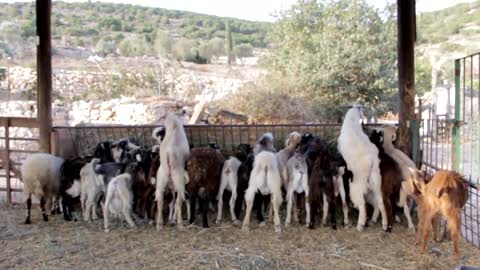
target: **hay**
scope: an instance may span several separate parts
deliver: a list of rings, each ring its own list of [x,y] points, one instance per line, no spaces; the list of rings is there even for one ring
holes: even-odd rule
[[[29,226],[23,225],[25,212],[23,206],[6,207],[0,205],[0,244],[2,248],[0,255],[0,269],[63,269],[67,267],[77,269],[238,269],[452,269],[460,263],[453,258],[451,242],[435,243],[431,241],[429,255],[420,255],[418,247],[414,245],[414,233],[400,225],[394,227],[394,232],[390,234],[383,233],[378,225],[373,227],[366,228],[365,232],[359,233],[353,228],[341,228],[337,231],[333,231],[329,228],[308,229],[303,226],[295,225],[286,229],[280,234],[274,233],[272,224],[260,228],[253,219],[251,230],[246,232],[228,222],[205,229],[194,225],[181,230],[166,225],[162,231],[156,231],[153,225],[146,224],[137,220],[138,228],[130,229],[120,223],[113,223],[109,234],[103,232],[103,219],[90,224],[82,221],[65,223],[60,215],[54,216],[48,224],[41,221],[40,213],[36,208],[32,213],[33,224]],[[460,248],[466,265],[480,266],[480,250],[463,241]]]

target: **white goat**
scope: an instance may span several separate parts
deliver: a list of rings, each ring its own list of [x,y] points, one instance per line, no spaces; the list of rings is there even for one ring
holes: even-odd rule
[[[32,194],[40,200],[40,204],[44,221],[48,221],[47,209],[51,209],[52,200],[59,195],[61,182],[61,167],[64,162],[64,159],[48,154],[41,153],[37,153],[31,155],[26,159],[21,168],[21,173],[24,186],[23,191],[26,198],[27,210],[27,216],[25,224],[30,224],[31,198]]]
[[[94,158],[90,162],[83,166],[80,172],[81,182],[81,195],[80,199],[81,203],[83,219],[86,221],[94,220],[98,219],[97,212],[97,204],[102,193],[106,189],[103,181],[103,177],[96,174],[94,169],[100,161],[100,159]]]
[[[111,213],[119,217],[121,217],[123,213],[123,218],[126,220],[130,227],[135,227],[135,224],[131,216],[131,212],[133,200],[132,183],[132,176],[128,173],[123,173],[113,178],[108,184],[104,208],[103,210],[104,222],[104,228],[105,232],[109,232],[109,214]]]
[[[157,172],[156,183],[156,187],[157,213],[156,224],[158,230],[163,226],[163,216],[162,214],[164,195],[165,190],[169,184],[169,189],[177,193],[175,208],[175,212],[177,216],[177,222],[179,227],[183,227],[181,209],[182,203],[185,199],[185,186],[188,181],[188,176],[185,170],[185,163],[190,153],[188,141],[182,123],[178,117],[173,114],[169,113],[165,121],[165,136],[160,146],[160,159],[161,163]]]
[[[288,160],[293,156],[296,149],[302,138],[301,134],[295,131],[291,133],[290,133],[285,143],[285,148],[278,152],[277,155],[280,170],[282,179],[282,183],[285,189],[287,188],[288,180],[288,174],[286,168]]]
[[[274,225],[276,233],[281,231],[279,212],[279,207],[282,202],[281,185],[282,185],[281,180],[277,157],[274,153],[267,151],[260,151],[255,158],[253,167],[249,181],[249,185],[245,194],[246,208],[246,212],[243,223],[242,229],[245,230],[249,229],[250,218],[255,194],[258,190],[263,195],[272,194],[272,201],[271,201],[274,214]]]
[[[218,210],[216,221],[217,224],[220,224],[222,219],[223,201],[223,193],[225,189],[231,191],[231,197],[229,203],[230,211],[232,222],[236,224],[239,222],[236,216],[234,211],[235,203],[237,196],[238,177],[237,173],[241,163],[236,157],[231,157],[227,160],[226,160],[222,169],[221,181],[219,191],[217,196],[218,204],[217,208]]]
[[[274,145],[273,134],[269,132],[265,132],[260,138],[255,145],[253,151],[254,156],[263,151],[277,152],[276,151],[276,149],[274,147]]]
[[[297,152],[295,155],[288,160],[285,170],[287,171],[287,181],[285,185],[287,192],[286,198],[287,202],[287,213],[286,217],[285,226],[287,226],[291,223],[291,219],[292,207],[295,203],[294,193],[300,193],[305,192],[307,198],[309,193],[308,176],[308,165],[307,167],[305,156]],[[294,209],[294,216],[295,220],[299,220],[295,208]],[[309,224],[308,220],[310,220],[309,215],[311,214],[307,211],[307,219],[306,224]],[[306,204],[308,203],[306,199]]]
[[[345,160],[348,168],[353,172],[353,180],[350,184],[350,196],[353,203],[359,210],[359,214],[357,226],[357,231],[362,231],[366,222],[366,207],[365,196],[370,192],[372,192],[376,202],[375,207],[378,207],[382,216],[382,221],[383,229],[386,230],[388,226],[386,212],[382,196],[381,187],[381,178],[379,166],[378,150],[374,144],[372,144],[367,136],[363,131],[360,122],[363,116],[361,108],[355,106],[348,110],[341,128],[341,132],[338,141],[338,149]]]

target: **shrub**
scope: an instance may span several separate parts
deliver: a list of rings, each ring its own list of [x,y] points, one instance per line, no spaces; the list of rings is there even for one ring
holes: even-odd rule
[[[234,48],[234,53],[236,57],[240,58],[245,57],[249,57],[253,56],[253,47],[252,45],[243,43],[243,44],[236,45]]]

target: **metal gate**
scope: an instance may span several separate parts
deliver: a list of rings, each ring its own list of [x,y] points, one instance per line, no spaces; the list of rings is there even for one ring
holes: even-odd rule
[[[480,85],[480,52],[455,60],[455,83],[453,89],[445,89],[444,93],[438,89],[433,93],[438,102],[431,102],[430,106],[423,106],[421,101],[419,107],[420,123],[417,135],[419,139],[420,160],[423,168],[430,172],[434,172],[441,169],[454,170],[462,174],[464,178],[474,184],[480,184],[480,105],[479,101]],[[462,233],[465,239],[480,248],[480,192],[470,187],[469,192],[469,199],[466,203],[462,217]]]

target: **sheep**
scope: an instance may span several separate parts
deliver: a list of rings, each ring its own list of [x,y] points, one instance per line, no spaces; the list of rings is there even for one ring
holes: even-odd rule
[[[280,224],[279,209],[281,202],[282,204],[281,181],[280,172],[278,166],[278,161],[275,153],[268,151],[261,151],[256,156],[250,178],[248,187],[245,193],[246,209],[246,213],[243,222],[242,230],[249,230],[250,216],[254,201],[255,194],[258,190],[263,195],[272,194],[272,199],[271,201],[274,214],[274,224],[275,232],[280,232],[281,230]]]
[[[441,215],[447,219],[448,226],[453,243],[454,249],[454,255],[458,258],[460,258],[458,243],[459,232],[461,224],[461,215],[462,209],[468,199],[468,187],[477,188],[468,182],[462,179],[461,175],[453,171],[442,170],[437,172],[429,182],[421,181],[413,183],[415,188],[414,197],[418,205],[420,212],[418,226],[418,230],[416,236],[416,244],[420,244],[421,253],[425,253],[426,247],[428,243],[430,232],[432,228],[432,220],[438,225],[438,219]],[[415,173],[417,178],[422,178],[418,176],[416,171],[411,170],[412,173]]]
[[[379,166],[382,178],[382,189],[383,199],[387,215],[388,224],[387,228],[387,232],[391,232],[393,224],[394,214],[394,210],[399,197],[400,192],[403,180],[400,169],[397,163],[388,155],[385,152],[382,144],[383,138],[381,133],[375,130],[373,130],[370,136],[370,141],[378,148],[379,152],[380,163]],[[372,217],[372,221],[375,222],[378,216],[378,208],[376,208]],[[372,200],[370,196],[366,198]],[[375,207],[375,203],[373,200],[373,204]]]
[[[295,131],[291,133],[290,133],[285,143],[285,148],[278,152],[277,155],[279,166],[281,173],[282,180],[283,186],[286,190],[287,189],[288,179],[288,174],[286,166],[288,161],[293,155],[302,138],[301,134]]]
[[[117,216],[123,216],[131,228],[135,227],[135,224],[131,216],[131,212],[133,200],[133,194],[132,190],[133,176],[137,174],[140,167],[138,163],[142,160],[135,161],[131,161],[126,168],[126,172],[119,175],[115,177],[108,183],[105,204],[103,211],[104,221],[104,228],[105,232],[109,233],[109,216],[110,212]]]
[[[193,148],[186,163],[186,168],[189,178],[189,182],[186,186],[186,189],[189,195],[191,216],[190,217],[190,224],[194,224],[196,213],[195,208],[197,200],[198,199],[199,206],[202,213],[203,221],[203,227],[208,227],[208,221],[207,217],[208,207],[208,203],[215,200],[219,189],[222,169],[225,159],[223,155],[217,150],[206,147],[201,148]]]
[[[46,209],[50,208],[53,198],[57,196],[60,192],[61,182],[61,167],[65,160],[62,158],[43,153],[36,153],[29,156],[24,162],[21,168],[21,173],[24,186],[23,191],[26,198],[27,212],[27,217],[24,224],[31,224],[30,214],[31,210],[31,198],[32,194],[40,200],[40,205],[42,212],[43,219],[46,223],[48,220],[48,215]]]
[[[416,167],[414,162],[406,155],[401,151],[394,147],[393,142],[395,140],[397,127],[390,125],[383,125],[383,148],[386,154],[387,154],[397,162],[401,170],[401,174],[404,180],[402,183],[398,205],[403,207],[404,213],[407,220],[409,229],[414,229],[414,225],[411,218],[410,211],[408,203],[408,198],[414,194],[412,194],[413,190],[408,187],[407,180],[412,177],[415,178],[417,174],[412,174],[410,170],[414,171]],[[414,181],[418,181],[416,178]]]
[[[382,221],[383,229],[386,230],[388,225],[386,213],[381,190],[381,178],[379,166],[378,149],[369,140],[368,136],[363,132],[360,122],[363,116],[362,111],[360,107],[355,106],[347,111],[338,140],[338,149],[345,160],[349,169],[353,174],[353,180],[350,184],[350,197],[356,208],[360,209],[357,226],[357,231],[362,231],[366,222],[366,213],[365,196],[368,192],[372,192],[378,207],[382,216]]]
[[[181,209],[182,203],[185,199],[185,185],[188,181],[188,176],[185,170],[185,163],[190,153],[188,141],[182,123],[178,117],[171,113],[170,112],[167,116],[164,124],[166,129],[164,138],[160,145],[160,159],[161,163],[157,172],[156,183],[156,189],[157,211],[156,226],[158,231],[163,225],[163,216],[162,211],[163,207],[164,193],[168,183],[170,190],[174,190],[177,194],[175,206],[175,210],[179,227],[183,227],[182,220]]]
[[[287,202],[287,213],[285,222],[285,226],[288,226],[291,222],[291,217],[292,207],[294,200],[294,193],[301,193],[305,192],[305,194],[309,194],[308,177],[308,168],[306,162],[305,156],[299,153],[295,153],[294,156],[289,159],[286,164],[287,177],[287,182],[285,185],[287,192],[286,198]],[[294,218],[299,219],[295,210]]]
[[[71,213],[73,205],[73,199],[79,197],[81,192],[80,172],[83,166],[85,166],[91,159],[90,155],[87,157],[80,157],[73,159],[68,159],[62,164],[61,169],[61,178],[60,195],[62,199],[62,208],[65,221],[71,221],[72,217]]]

